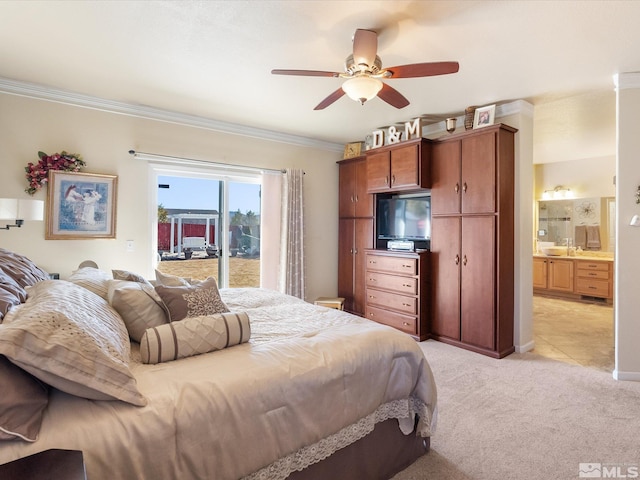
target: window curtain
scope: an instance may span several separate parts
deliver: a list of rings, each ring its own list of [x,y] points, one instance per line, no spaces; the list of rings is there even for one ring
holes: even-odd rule
[[[260,264],[261,287],[274,290],[279,290],[281,237],[282,211],[282,196],[284,176],[282,172],[269,171],[262,174],[261,207],[261,249]]]
[[[282,187],[281,243],[280,256],[280,267],[279,290],[284,293],[304,299],[305,290],[304,277],[304,231],[303,198],[303,182],[304,172],[299,169],[286,169]]]

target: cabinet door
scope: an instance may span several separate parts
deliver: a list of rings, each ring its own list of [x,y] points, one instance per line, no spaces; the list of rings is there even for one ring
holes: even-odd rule
[[[390,187],[390,155],[388,150],[386,151],[367,155],[367,191],[372,192],[387,191]]]
[[[473,136],[462,140],[462,213],[490,213],[496,211],[496,132],[490,132],[484,135]]]
[[[432,214],[436,215],[441,214],[451,214],[460,213],[460,163],[461,141],[437,143],[432,146],[432,186],[431,190],[432,196]]]
[[[374,228],[373,218],[366,218],[364,219],[354,219],[354,251],[353,276],[354,280],[353,289],[353,307],[352,311],[361,315],[365,312],[365,280],[366,258],[365,250],[373,248]]]
[[[338,266],[338,296],[345,298],[344,309],[353,313],[354,305],[353,293],[354,285],[354,252],[355,230],[355,220],[348,218],[340,218],[339,223]]]
[[[554,260],[548,260],[548,289],[566,292],[573,292],[574,288],[573,284],[574,274],[574,264],[573,260]]]
[[[431,323],[431,330],[435,335],[448,337],[456,340],[460,340],[460,243],[461,219],[457,217],[433,217],[432,222],[431,257],[432,265],[432,283],[433,307]]]
[[[496,323],[495,292],[495,261],[496,257],[495,232],[495,217],[491,216],[463,217],[462,224],[461,293],[461,340],[466,343],[490,349],[495,349],[495,327]]]
[[[355,204],[354,217],[372,217],[374,214],[374,195],[367,193],[367,164],[365,159],[362,159],[353,164],[355,172],[354,193],[355,191]]]
[[[339,217],[355,217],[355,210],[356,172],[356,164],[351,162],[349,163],[339,163]]]
[[[547,259],[543,258],[533,258],[533,288],[546,289],[547,287]]]
[[[420,187],[419,145],[410,145],[409,146],[393,149],[390,153],[391,187],[395,190],[399,190]]]

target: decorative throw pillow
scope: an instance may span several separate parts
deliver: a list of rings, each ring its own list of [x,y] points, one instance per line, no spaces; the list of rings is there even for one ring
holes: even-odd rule
[[[27,296],[26,290],[8,275],[0,271],[0,321],[12,306],[18,305],[26,300]]]
[[[141,406],[146,405],[146,399],[138,390],[135,379],[129,370],[130,343],[125,325],[114,309],[104,300],[86,289],[63,280],[47,280],[28,288],[28,299],[21,307],[10,311],[0,329],[0,354],[4,355],[13,363],[48,384],[68,393],[89,399],[102,400],[120,400]]]
[[[0,322],[12,306],[17,305],[25,301],[27,296],[25,288],[38,282],[49,278],[47,273],[35,265],[33,262],[23,255],[15,253],[0,247]]]
[[[156,269],[155,271],[156,281],[156,285],[173,286],[188,286],[192,284],[192,280],[189,278],[185,278],[169,274],[163,273]]]
[[[142,338],[140,349],[142,362],[152,364],[174,360],[222,349],[247,342],[251,335],[250,321],[246,312],[239,313],[225,313],[213,315],[193,317],[160,326],[147,329]]]
[[[5,357],[0,354],[0,385],[2,385],[2,393],[0,397],[0,440],[10,440],[19,439],[30,442],[37,440],[42,420],[43,413],[48,403],[48,388],[33,376],[13,364]]]
[[[169,287],[171,286],[158,285],[154,288],[161,298],[169,313],[169,321],[173,322],[189,317],[230,312],[221,299],[215,278],[210,277],[197,285]]]
[[[108,283],[112,278],[110,274],[104,271],[90,267],[77,268],[67,280],[70,282],[85,288],[96,294],[106,300],[108,295]]]
[[[144,277],[136,273],[124,270],[117,270],[112,270],[113,279],[118,280],[123,280],[141,283],[151,285]]]
[[[168,323],[168,314],[162,301],[151,284],[120,280],[110,280],[108,291],[108,301],[122,317],[130,337],[135,341],[139,342],[146,329]]]

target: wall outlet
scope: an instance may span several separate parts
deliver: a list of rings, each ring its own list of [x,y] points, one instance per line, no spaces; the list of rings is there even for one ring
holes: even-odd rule
[[[126,251],[129,252],[133,252],[135,251],[135,247],[134,240],[127,240],[126,243]]]

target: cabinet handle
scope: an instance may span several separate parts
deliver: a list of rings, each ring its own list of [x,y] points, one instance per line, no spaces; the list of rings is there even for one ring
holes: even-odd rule
[[[388,185],[389,185],[389,176],[385,176],[385,184]]]
[[[598,288],[594,286],[588,286],[589,290],[590,289],[596,290]]]
[[[369,278],[369,281],[371,282],[375,282],[378,281],[374,278]]]
[[[403,321],[403,326],[410,326],[410,323],[406,322]]]
[[[374,316],[374,314],[373,313],[369,313],[369,317],[373,318]]]
[[[357,247],[356,249],[355,247],[354,252],[357,256],[358,252]]]
[[[454,189],[455,193],[458,193],[459,191],[459,183],[456,183]]]
[[[352,194],[350,199],[353,204],[354,202],[354,197]]]
[[[404,303],[403,301],[402,305],[408,307],[412,306],[410,305],[412,304]]]
[[[597,274],[592,272],[589,272],[588,275],[591,276],[597,276]]]
[[[353,248],[350,249],[350,254],[353,254],[354,252]]]
[[[369,264],[376,264],[376,261],[374,260],[369,260]]]
[[[370,300],[371,299],[374,299],[376,297],[372,295],[369,295]]]
[[[466,193],[467,189],[467,185],[465,181],[463,184],[463,192]]]
[[[395,184],[395,175],[392,175],[391,180],[392,178],[391,183],[394,184]]]
[[[411,268],[414,266],[411,264],[403,264],[402,267],[405,268]]]
[[[467,264],[467,258],[465,254],[463,257],[463,265],[466,266]]]
[[[402,286],[405,287],[412,287],[412,285],[410,284],[403,283]]]
[[[358,196],[356,193],[355,198],[355,199],[356,204],[359,200],[358,201]]]
[[[457,253],[455,257],[455,265],[459,265],[460,261],[460,257]]]

